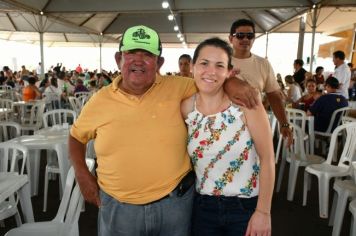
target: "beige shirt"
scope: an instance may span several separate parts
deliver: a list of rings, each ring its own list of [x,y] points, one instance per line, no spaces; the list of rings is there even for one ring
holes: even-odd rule
[[[274,73],[273,69],[268,60],[253,54],[251,54],[251,57],[244,59],[240,59],[233,57],[232,60],[233,67],[240,70],[240,72],[237,77],[241,78],[243,80],[248,82],[252,86],[256,88],[261,92],[269,93],[280,89]]]

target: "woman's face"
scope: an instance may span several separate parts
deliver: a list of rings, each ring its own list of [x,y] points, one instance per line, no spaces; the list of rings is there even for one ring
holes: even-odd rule
[[[225,80],[229,76],[230,72],[228,65],[228,56],[226,52],[222,49],[217,47],[208,45],[208,46],[203,47],[200,51],[196,61],[193,67],[193,74],[195,82],[200,92],[213,93],[219,90],[222,86]]]
[[[314,93],[316,90],[316,84],[311,82],[307,83],[307,89],[308,93]]]

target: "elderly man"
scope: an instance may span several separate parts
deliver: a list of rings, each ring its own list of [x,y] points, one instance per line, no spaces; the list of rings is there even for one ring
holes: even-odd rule
[[[72,128],[69,140],[70,156],[81,191],[85,199],[99,207],[98,228],[98,235],[159,235],[182,236],[189,235],[192,203],[194,178],[186,148],[187,131],[183,120],[180,114],[180,104],[182,100],[192,95],[196,90],[193,80],[188,78],[174,79],[168,79],[157,74],[164,61],[160,56],[162,51],[160,39],[156,31],[143,25],[129,28],[124,32],[120,45],[120,52],[116,53],[115,58],[122,75],[114,80],[110,86],[103,87],[89,100]],[[95,148],[98,165],[96,178],[90,174],[85,165],[85,144],[91,139],[95,139]],[[247,97],[243,95],[236,95],[232,97]]]

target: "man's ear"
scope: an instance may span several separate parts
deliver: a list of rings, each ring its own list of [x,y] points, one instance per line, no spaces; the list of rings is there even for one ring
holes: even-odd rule
[[[117,65],[120,70],[121,68],[120,67],[120,63],[122,59],[122,53],[120,52],[116,52],[115,55],[115,60]]]
[[[164,57],[159,56],[157,60],[157,68],[158,66],[157,71],[159,71],[159,70],[162,66],[163,65],[165,60]]]
[[[232,45],[233,39],[233,37],[235,36],[229,35],[228,37],[229,39],[229,41]]]

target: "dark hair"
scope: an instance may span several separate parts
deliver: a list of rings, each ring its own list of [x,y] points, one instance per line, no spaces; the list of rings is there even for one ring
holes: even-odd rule
[[[4,72],[6,72],[10,70],[8,66],[4,66],[3,69]]]
[[[213,37],[205,40],[199,44],[195,50],[192,61],[193,61],[193,64],[195,64],[200,53],[201,49],[207,46],[213,46],[219,48],[220,48],[225,51],[228,57],[228,69],[232,69],[233,67],[231,63],[231,59],[232,57],[233,51],[230,45],[225,41],[219,38],[215,37]]]
[[[286,75],[285,78],[285,82],[291,84],[293,84],[295,82],[293,76],[291,75]]]
[[[341,60],[345,60],[345,53],[343,51],[339,50],[337,52],[336,50],[333,54],[333,55],[335,58],[339,58]]]
[[[321,66],[318,66],[315,71],[317,73],[322,70],[323,70],[325,69]]]
[[[296,59],[295,61],[294,59],[294,64],[299,64],[297,65],[303,66],[304,65],[304,61],[301,59]]]
[[[187,59],[190,63],[192,59],[190,55],[188,54],[183,54],[179,57],[179,61],[182,59]]]
[[[90,86],[95,87],[96,85],[96,81],[94,80],[90,80],[89,83]]]
[[[334,89],[338,89],[339,87],[339,81],[334,77],[330,77],[325,81],[325,85],[329,85],[330,87]]]
[[[45,85],[48,81],[48,76],[44,78],[41,82],[39,87],[45,87]]]
[[[351,68],[353,68],[353,63],[347,63],[347,65]]]
[[[254,25],[253,21],[246,19],[240,19],[233,22],[233,24],[231,26],[230,31],[230,35],[233,35],[236,31],[237,28],[241,26],[248,26],[252,27],[254,34],[255,32],[255,23]]]
[[[50,81],[52,86],[56,87],[57,88],[58,87],[57,78],[53,77],[52,77]]]
[[[28,78],[28,82],[30,85],[34,85],[36,82],[36,78],[32,76]]]

